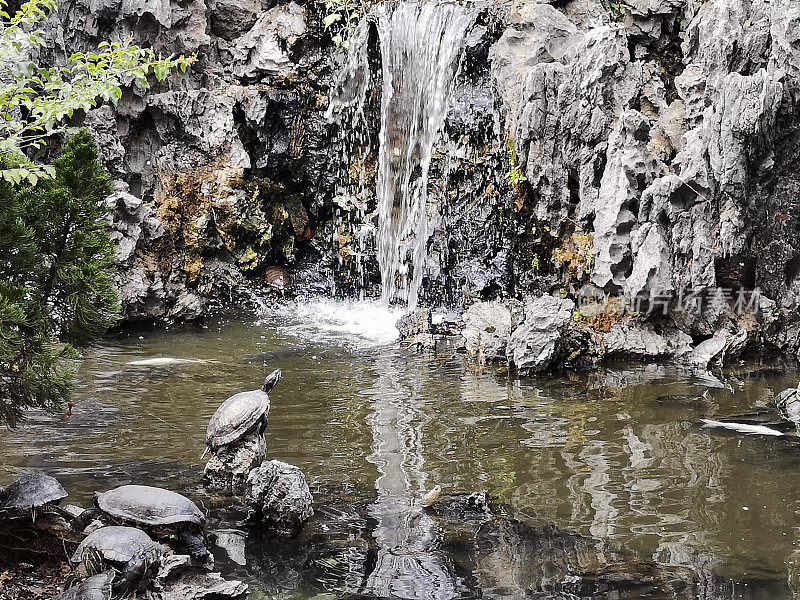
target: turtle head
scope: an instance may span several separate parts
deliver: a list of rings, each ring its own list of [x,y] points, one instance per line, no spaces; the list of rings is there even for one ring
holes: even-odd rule
[[[268,375],[265,379],[262,388],[261,388],[263,392],[268,394],[275,386],[281,378],[281,369],[276,369]]]

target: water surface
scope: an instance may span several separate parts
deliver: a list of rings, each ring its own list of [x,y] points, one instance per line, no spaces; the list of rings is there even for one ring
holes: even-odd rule
[[[82,364],[72,417],[34,413],[20,428],[0,433],[0,485],[29,469],[41,469],[59,477],[75,502],[88,504],[92,491],[131,482],[173,487],[209,507],[219,503],[200,486],[205,426],[218,405],[232,393],[257,387],[268,372],[279,366],[285,375],[273,393],[268,434],[269,456],[299,465],[316,491],[364,501],[374,554],[369,573],[354,574],[348,558],[326,580],[282,577],[264,566],[274,559],[268,547],[246,567],[228,565],[230,572],[248,579],[267,596],[306,597],[334,589],[355,591],[345,581],[362,578],[354,589],[382,590],[398,597],[457,597],[446,569],[439,573],[414,558],[436,546],[436,524],[425,514],[408,527],[409,508],[419,494],[439,484],[448,494],[486,490],[500,498],[514,515],[533,525],[548,524],[625,547],[644,557],[736,582],[730,597],[791,597],[788,581],[800,554],[800,447],[794,439],[735,435],[699,427],[700,417],[742,414],[770,406],[779,391],[798,382],[798,372],[782,365],[753,363],[738,365],[721,376],[734,390],[711,388],[708,399],[658,400],[661,395],[703,393],[702,379],[667,365],[633,365],[584,374],[573,373],[520,380],[492,369],[472,366],[448,343],[426,352],[402,347],[394,340],[396,315],[363,303],[344,311],[340,305],[322,302],[274,311],[266,316],[243,314],[215,318],[202,327],[140,331],[110,337],[88,351]],[[129,365],[155,356],[200,360],[164,366]],[[427,569],[424,577],[414,571],[422,565]]]

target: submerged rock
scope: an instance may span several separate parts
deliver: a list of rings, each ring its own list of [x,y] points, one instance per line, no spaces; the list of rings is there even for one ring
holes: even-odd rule
[[[312,503],[313,499],[304,475],[298,467],[276,460],[271,460],[252,470],[247,479],[246,501],[248,509],[248,522],[271,529],[283,535],[291,535],[297,532],[313,514]]]

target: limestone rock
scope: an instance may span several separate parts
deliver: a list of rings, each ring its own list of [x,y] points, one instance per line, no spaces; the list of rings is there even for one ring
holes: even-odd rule
[[[691,351],[692,338],[679,330],[671,330],[662,334],[657,333],[651,326],[637,323],[616,323],[604,337],[606,355],[610,357],[617,356],[636,358],[656,358],[672,356],[682,356]]]
[[[500,361],[506,359],[506,349],[511,332],[512,318],[510,310],[497,300],[490,302],[478,302],[469,307],[463,315],[464,327],[462,334],[464,346],[468,354],[482,362]]]
[[[311,494],[305,476],[298,467],[276,460],[271,460],[252,470],[247,479],[246,501],[248,509],[248,521],[273,530],[282,535],[291,535],[297,532],[313,514]]]
[[[253,431],[236,442],[220,448],[215,452],[205,465],[203,476],[204,484],[211,488],[235,493],[244,491],[250,472],[266,459],[267,451],[266,441],[259,431]]]
[[[575,306],[571,300],[558,298],[551,296],[544,296],[534,299],[528,299],[525,304],[524,313],[524,321],[512,333],[508,346],[509,357],[520,373],[525,374],[544,371],[548,369],[559,356],[564,347],[565,335],[570,327]]]
[[[263,75],[289,74],[293,69],[286,47],[290,47],[306,32],[305,11],[297,4],[292,2],[271,9],[259,17],[250,30],[237,41],[233,50],[234,58],[234,73],[241,78],[253,78]]]

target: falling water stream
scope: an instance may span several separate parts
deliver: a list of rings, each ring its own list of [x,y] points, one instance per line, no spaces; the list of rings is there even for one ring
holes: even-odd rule
[[[368,23],[375,21],[380,43],[382,87],[376,195],[378,200],[377,257],[381,274],[382,298],[385,303],[398,302],[412,310],[416,307],[427,254],[428,232],[428,176],[435,143],[447,112],[448,102],[458,68],[466,33],[474,18],[474,12],[469,6],[453,3],[406,2],[397,4],[380,4],[355,32],[350,53],[332,97],[329,114],[345,107],[356,107],[356,115],[363,117],[363,107],[370,81],[367,47]]]

